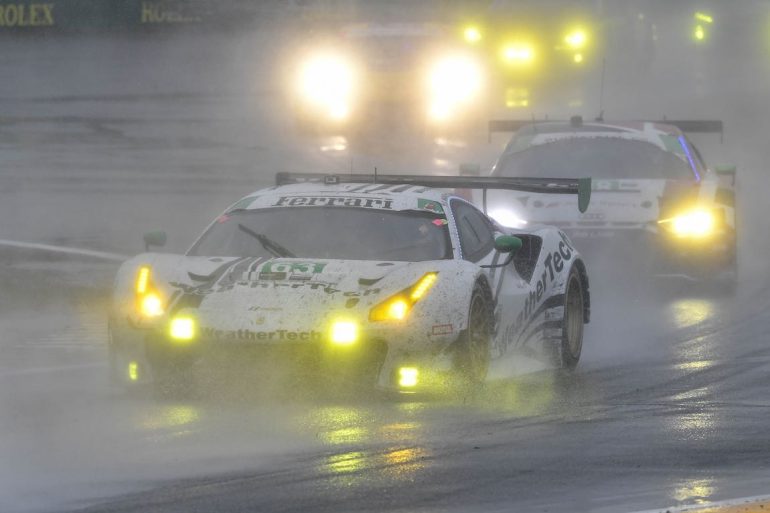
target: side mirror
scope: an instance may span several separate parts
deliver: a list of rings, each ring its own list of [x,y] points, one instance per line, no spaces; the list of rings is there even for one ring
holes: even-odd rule
[[[496,238],[494,242],[494,246],[496,250],[502,253],[508,253],[517,252],[522,246],[522,240],[518,237],[506,235],[501,235]]]
[[[503,263],[499,264],[490,264],[480,266],[483,268],[493,268],[504,267],[510,264],[516,252],[522,247],[523,243],[521,239],[517,237],[508,235],[501,235],[496,238],[494,242],[495,250],[502,253],[508,253],[509,255]]]
[[[162,247],[166,244],[167,240],[167,236],[165,231],[156,231],[152,232],[148,232],[143,234],[143,239],[145,246],[145,251],[149,251],[150,246],[155,246]]]

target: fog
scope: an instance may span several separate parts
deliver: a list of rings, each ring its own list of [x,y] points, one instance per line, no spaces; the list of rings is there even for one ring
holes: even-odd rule
[[[288,81],[296,58],[313,39],[302,18],[318,11],[349,21],[462,23],[473,10],[492,2],[452,2],[434,11],[434,3],[336,2],[237,3],[243,18],[222,27],[195,22],[129,29],[13,30],[0,23],[0,240],[0,259],[0,511],[223,511],[458,510],[632,511],[768,494],[766,439],[768,288],[767,162],[770,121],[770,5],[765,2],[627,2],[586,2],[608,19],[650,19],[656,31],[651,54],[640,60],[632,36],[602,49],[578,81],[549,78],[546,94],[524,110],[488,109],[481,120],[444,133],[426,130],[394,110],[347,133],[315,133],[298,129]],[[565,119],[577,113],[589,121],[602,113],[605,119],[721,119],[725,134],[692,134],[707,163],[737,165],[738,287],[734,296],[713,286],[653,278],[636,272],[644,253],[586,251],[592,298],[592,322],[586,326],[582,358],[575,373],[537,372],[478,389],[402,397],[365,390],[320,391],[281,367],[256,371],[249,364],[221,368],[203,377],[197,393],[163,398],[149,388],[129,392],[108,382],[107,317],[118,261],[29,249],[24,242],[114,253],[127,258],[143,251],[142,233],[165,229],[170,240],[162,252],[183,253],[226,207],[254,190],[273,185],[276,172],[456,174],[461,163],[477,163],[487,173],[511,136],[486,133],[487,118]],[[692,11],[711,12],[715,21],[709,45],[698,47],[690,38]]]

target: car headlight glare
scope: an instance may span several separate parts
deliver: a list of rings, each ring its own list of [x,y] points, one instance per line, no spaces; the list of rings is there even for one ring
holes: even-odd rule
[[[343,346],[348,346],[354,344],[358,339],[358,324],[352,321],[339,320],[332,323],[330,338],[333,344]]]
[[[192,317],[184,316],[172,318],[169,328],[169,335],[172,340],[182,342],[187,342],[192,340],[196,334],[195,320]]]
[[[415,303],[424,297],[433,286],[437,278],[438,273],[432,272],[424,275],[420,280],[410,287],[389,298],[371,309],[370,316],[371,321],[399,320],[404,320]]]
[[[507,45],[502,48],[502,58],[507,62],[511,64],[527,65],[532,63],[535,58],[535,51],[532,45],[521,43],[513,43]]]
[[[577,29],[570,32],[564,37],[564,41],[570,49],[575,50],[579,50],[584,48],[586,44],[588,39],[587,34],[583,29]]]
[[[463,36],[466,42],[473,44],[478,43],[482,38],[481,32],[477,27],[473,26],[469,26],[464,29]]]
[[[355,82],[355,71],[351,63],[341,56],[323,54],[314,56],[306,61],[300,71],[299,82],[299,90],[303,99],[314,108],[324,110],[331,118],[340,119],[347,117]]]
[[[162,301],[159,295],[154,292],[149,292],[141,297],[139,303],[139,309],[142,316],[149,317],[156,317],[161,316],[164,312]]]
[[[419,370],[414,367],[400,367],[398,373],[398,383],[400,387],[405,388],[413,388],[417,386],[419,378]]]
[[[454,110],[470,103],[478,97],[482,83],[482,75],[481,68],[475,60],[466,56],[459,55],[442,58],[429,71],[428,87],[430,100],[429,113],[431,118],[435,120],[443,120],[449,117]]]
[[[660,223],[668,225],[673,234],[680,237],[692,237],[696,238],[709,236],[713,233],[716,223],[716,221],[713,213],[707,210],[697,209],[676,216],[670,219],[660,221]]]

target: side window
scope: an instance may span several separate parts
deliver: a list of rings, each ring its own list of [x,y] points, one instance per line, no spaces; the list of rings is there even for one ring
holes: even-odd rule
[[[459,235],[463,258],[470,261],[475,262],[481,259],[491,251],[494,245],[494,233],[491,225],[484,215],[473,207],[460,201],[452,201],[452,209]]]

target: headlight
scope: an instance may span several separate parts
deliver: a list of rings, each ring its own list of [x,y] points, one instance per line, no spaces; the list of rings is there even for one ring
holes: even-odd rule
[[[298,87],[300,95],[309,106],[324,113],[329,117],[336,120],[342,120],[349,115],[352,98],[355,86],[355,73],[353,65],[343,57],[335,55],[317,55],[308,59],[300,70]]]
[[[584,30],[580,29],[575,29],[567,34],[564,38],[565,44],[572,50],[579,50],[583,49],[586,45],[588,39],[587,34]]]
[[[708,236],[713,233],[716,223],[713,213],[707,210],[697,209],[681,214],[669,219],[658,221],[660,223],[668,226],[672,233],[679,237],[690,237],[699,238]]]
[[[512,210],[503,208],[491,211],[489,215],[504,227],[515,228],[523,228],[528,222],[521,216]]]
[[[143,266],[138,269],[135,284],[135,290],[137,302],[137,307],[141,315],[145,317],[158,317],[164,314],[164,310],[162,300],[159,294],[152,288],[151,277],[151,268],[148,266]]]
[[[440,60],[431,68],[429,73],[430,117],[435,120],[440,121],[447,119],[458,109],[472,102],[478,96],[481,89],[482,79],[481,68],[474,59],[464,56],[452,56]]]
[[[146,317],[156,317],[161,316],[164,312],[162,302],[159,295],[154,292],[150,292],[141,297],[139,305],[140,313]]]
[[[347,346],[354,344],[358,338],[358,324],[352,321],[339,320],[332,323],[330,338],[332,343],[336,345]]]
[[[196,328],[195,321],[192,317],[180,316],[172,319],[169,328],[169,335],[172,340],[182,342],[186,342],[192,340],[196,334]]]
[[[501,55],[504,61],[510,64],[517,65],[528,65],[533,63],[535,59],[535,49],[530,43],[511,43],[506,45],[502,48]]]
[[[419,377],[419,370],[414,367],[400,367],[398,373],[398,382],[400,387],[405,388],[413,388],[417,386]]]
[[[467,26],[463,32],[463,36],[466,42],[473,44],[477,43],[481,40],[482,36],[480,31],[477,27],[473,26]]]
[[[417,301],[424,297],[434,284],[437,279],[437,273],[433,272],[424,275],[420,280],[410,287],[389,298],[371,309],[370,316],[370,321],[399,320],[403,320]]]

